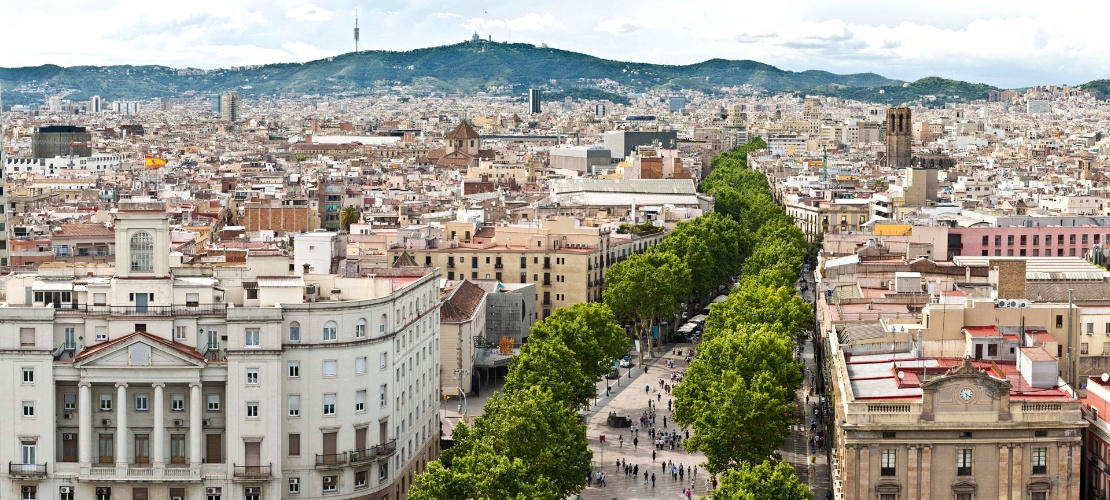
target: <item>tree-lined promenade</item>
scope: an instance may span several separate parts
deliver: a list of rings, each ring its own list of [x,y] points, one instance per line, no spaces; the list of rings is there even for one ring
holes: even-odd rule
[[[503,390],[489,399],[484,412],[471,426],[459,425],[453,435],[456,444],[419,476],[409,496],[414,499],[561,499],[584,488],[592,457],[576,411],[594,396],[595,384],[631,345],[620,324],[632,325],[645,350],[652,340],[654,326],[676,317],[683,305],[695,299],[704,304],[739,272],[742,279],[726,301],[712,306],[702,341],[682,383],[675,387],[674,421],[693,430],[683,446],[706,454],[705,468],[721,480],[713,498],[798,500],[810,497],[808,487],[799,484],[791,465],[776,461],[775,452],[793,425],[793,397],[802,377],[800,364],[794,360],[795,342],[810,325],[809,306],[794,293],[793,282],[798,277],[807,248],[801,232],[771,198],[766,178],[746,168],[747,152],[767,147],[759,138],[713,159],[712,170],[700,189],[717,197],[716,212],[678,225],[664,241],[644,254],[631,256],[607,270],[604,304],[585,303],[561,309],[537,324],[510,367]]]

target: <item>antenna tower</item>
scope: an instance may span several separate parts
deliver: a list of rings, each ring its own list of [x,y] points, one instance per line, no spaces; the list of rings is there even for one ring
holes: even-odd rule
[[[358,46],[359,40],[359,33],[360,31],[358,25],[358,19],[357,6],[356,8],[355,25],[353,33],[354,34],[355,50],[356,54],[359,50]]]

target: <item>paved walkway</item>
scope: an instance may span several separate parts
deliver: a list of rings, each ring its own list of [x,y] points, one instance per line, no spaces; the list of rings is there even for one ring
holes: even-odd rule
[[[645,385],[654,389],[650,396],[657,406],[655,427],[659,431],[673,431],[672,413],[667,408],[667,401],[674,398],[659,388],[659,379],[664,378],[669,383],[672,369],[666,368],[665,359],[673,359],[675,364],[673,371],[683,371],[688,366],[681,355],[673,354],[674,350],[668,349],[663,357],[647,360],[648,368],[647,374],[638,366],[631,368],[632,378],[628,376],[629,369],[621,369],[621,381],[604,379],[599,385],[597,404],[584,413],[588,424],[587,437],[594,456],[595,471],[599,467],[606,476],[606,487],[599,487],[595,484],[580,492],[581,497],[591,500],[628,499],[683,499],[682,490],[694,484],[695,499],[706,494],[705,480],[708,476],[702,468],[705,459],[702,453],[688,453],[681,448],[656,450],[656,460],[652,459],[653,446],[645,428],[639,432],[639,445],[633,447],[633,437],[628,428],[619,429],[608,427],[605,423],[610,411],[631,418],[637,423],[648,407],[648,395],[645,391]],[[673,480],[669,470],[665,474],[661,461],[672,461],[675,465],[698,466],[699,470],[696,480],[686,473],[680,481]],[[616,466],[617,459],[623,459],[630,465],[640,465],[637,477],[625,476],[623,469]],[[685,350],[692,348],[692,344],[679,344],[672,349]],[[655,473],[656,481],[654,487],[650,480],[650,473]],[[663,429],[663,417],[667,418],[667,428]],[[602,434],[606,440],[603,445],[598,440]],[[625,438],[622,446],[619,442],[618,436]],[[605,383],[611,386],[608,397]],[[644,471],[649,473],[649,479],[645,481]]]

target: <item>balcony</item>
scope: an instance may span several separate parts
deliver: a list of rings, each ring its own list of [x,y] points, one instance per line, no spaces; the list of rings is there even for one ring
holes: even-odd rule
[[[363,449],[350,452],[350,463],[355,464],[362,463],[373,459],[377,457],[378,453],[377,446]]]
[[[550,286],[552,285],[552,281],[550,280],[545,280],[542,282],[542,286]]]
[[[237,478],[245,478],[252,479],[256,478],[261,479],[267,479],[271,477],[272,465],[260,466],[262,465],[239,465],[233,464],[233,476]]]
[[[95,465],[90,468],[80,470],[80,479],[100,481],[124,481],[128,482],[141,481],[196,481],[201,479],[201,469],[197,467],[192,467],[185,465],[168,465],[164,468],[154,468],[147,464],[131,464],[127,467],[118,469],[114,466]]]
[[[545,261],[543,264],[543,269],[549,270],[551,269],[551,265],[549,261]]]
[[[47,473],[47,464],[20,464],[9,462],[9,476],[26,478],[45,477]]]
[[[326,468],[331,467],[339,467],[345,465],[347,462],[347,452],[332,454],[315,454],[316,459],[315,463],[317,467],[322,467]]]
[[[64,305],[58,308],[59,312],[121,317],[134,316],[143,316],[212,315],[226,315],[226,303],[191,304],[164,306],[115,306],[105,305],[71,304]]]
[[[497,269],[501,269],[504,267],[502,263],[500,262],[498,262],[494,264],[494,268]]]
[[[383,444],[378,445],[372,448],[377,456],[386,457],[391,455],[396,452],[396,438]]]

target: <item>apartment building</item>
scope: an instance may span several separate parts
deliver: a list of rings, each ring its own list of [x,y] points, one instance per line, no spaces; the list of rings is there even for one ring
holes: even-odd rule
[[[11,402],[0,437],[0,461],[9,462],[8,473],[0,476],[0,491],[14,498],[206,500],[282,498],[402,499],[418,471],[438,456],[439,323],[438,272],[421,268],[382,269],[369,279],[292,272],[289,257],[274,255],[247,259],[246,265],[181,265],[179,255],[171,255],[168,216],[161,201],[124,201],[113,213],[117,265],[76,267],[59,262],[43,265],[37,273],[13,275],[7,282],[7,303],[0,310],[0,367],[11,382],[0,387],[0,396]]]
[[[1082,498],[1100,500],[1110,495],[1110,423],[1106,420],[1110,412],[1110,378],[1104,379],[1101,375],[1089,377],[1086,384],[1087,392],[1083,400],[1083,414],[1088,426],[1084,433],[1084,467],[1081,480]]]

